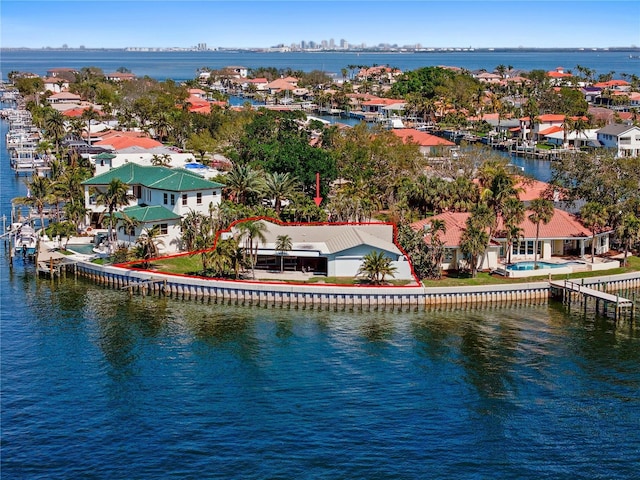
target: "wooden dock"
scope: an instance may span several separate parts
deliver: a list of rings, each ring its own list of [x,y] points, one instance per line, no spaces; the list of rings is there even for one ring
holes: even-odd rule
[[[552,298],[561,299],[563,303],[570,305],[576,300],[585,307],[585,311],[589,300],[595,300],[595,311],[607,317],[611,312],[616,320],[628,314],[631,319],[634,319],[635,309],[635,302],[626,298],[594,289],[579,283],[568,280],[562,280],[558,281],[550,281],[549,284]]]

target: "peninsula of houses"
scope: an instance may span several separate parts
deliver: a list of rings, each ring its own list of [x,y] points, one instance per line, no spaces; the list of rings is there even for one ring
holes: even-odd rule
[[[86,259],[148,265],[155,258],[200,251],[201,264],[191,273],[216,278],[287,278],[299,281],[318,275],[339,283],[349,278],[377,284],[392,279],[405,285],[466,271],[514,277],[611,269],[625,263],[640,241],[640,115],[640,81],[635,75],[594,77],[593,71],[579,65],[573,73],[561,67],[546,71],[520,72],[502,64],[491,71],[470,72],[452,67],[428,67],[409,73],[385,66],[349,66],[342,70],[342,78],[330,79],[318,72],[286,72],[230,66],[221,70],[204,69],[184,85],[138,78],[131,71],[105,73],[96,69],[51,68],[44,78],[25,72],[11,72],[12,86],[4,86],[2,101],[12,106],[1,111],[10,123],[7,146],[15,173],[31,175],[29,197],[14,199],[14,224],[39,221],[48,239],[71,251],[76,242],[90,244]],[[550,183],[524,177],[499,150],[549,161],[553,174]]]

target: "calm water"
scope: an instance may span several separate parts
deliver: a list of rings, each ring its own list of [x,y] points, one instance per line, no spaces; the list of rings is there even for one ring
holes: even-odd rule
[[[147,297],[129,297],[126,293],[102,288],[72,277],[53,281],[35,278],[33,266],[18,259],[9,270],[6,255],[0,255],[0,355],[1,475],[7,479],[198,479],[205,478],[422,479],[427,478],[636,479],[640,454],[640,329],[566,311],[560,304],[517,306],[480,310],[352,313],[235,307]],[[25,194],[25,186],[10,171],[4,145],[0,145],[0,213],[9,215],[9,198]],[[7,125],[1,123],[0,135],[3,141]]]
[[[0,57],[0,72],[3,79],[11,70],[26,71],[44,75],[48,69],[56,67],[82,68],[88,66],[98,66],[108,73],[125,66],[139,76],[148,76],[161,80],[168,78],[179,80],[193,79],[198,69],[204,67],[216,69],[232,65],[241,65],[248,68],[271,67],[306,71],[319,70],[335,74],[341,78],[341,70],[351,65],[390,65],[406,71],[428,66],[448,65],[462,67],[470,70],[481,69],[493,70],[497,65],[511,65],[516,69],[531,70],[535,69],[552,70],[559,66],[570,70],[580,65],[593,69],[599,74],[614,72],[640,75],[640,59],[628,57],[638,55],[639,51],[545,51],[541,52],[523,51],[406,53],[316,53],[302,52],[280,53],[232,52],[135,52],[113,51],[2,51]]]

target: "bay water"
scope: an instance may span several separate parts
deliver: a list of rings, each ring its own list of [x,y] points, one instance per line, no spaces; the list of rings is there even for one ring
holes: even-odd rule
[[[571,311],[559,303],[523,304],[484,308],[357,312],[244,307],[166,298],[142,297],[98,286],[72,275],[54,280],[37,277],[34,265],[17,257],[10,268],[6,242],[0,260],[0,473],[6,479],[201,479],[205,478],[422,479],[427,478],[636,479],[640,460],[640,331],[635,323],[617,323],[588,312]],[[24,178],[13,176],[3,144],[0,149],[0,213],[9,216],[10,198],[25,194]]]
[[[63,67],[80,69],[89,66],[101,67],[105,73],[113,72],[122,67],[129,69],[139,77],[146,76],[160,80],[171,79],[178,81],[194,79],[199,68],[220,69],[233,64],[252,69],[263,67],[309,71],[317,70],[326,72],[342,79],[342,69],[347,69],[351,65],[388,65],[406,71],[429,66],[455,66],[469,70],[485,69],[492,72],[498,65],[511,66],[516,70],[553,70],[560,66],[567,70],[574,70],[579,65],[592,69],[599,75],[614,71],[617,79],[621,73],[640,75],[640,61],[638,49],[624,50],[577,50],[531,50],[401,53],[375,52],[289,52],[219,51],[167,51],[149,52],[114,50],[2,50],[0,57],[0,78],[5,79],[10,71],[25,71],[44,76],[49,68]]]

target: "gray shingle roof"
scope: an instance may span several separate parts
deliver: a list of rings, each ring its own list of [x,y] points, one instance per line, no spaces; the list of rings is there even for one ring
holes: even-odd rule
[[[632,125],[620,124],[610,124],[596,131],[597,134],[604,134],[618,136],[634,128]]]

